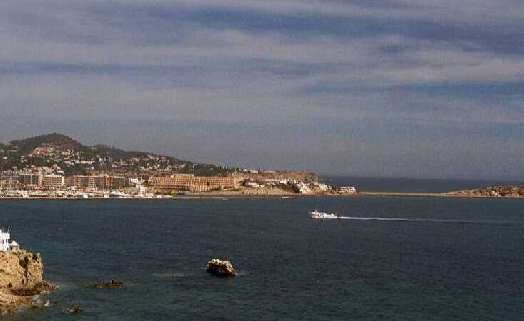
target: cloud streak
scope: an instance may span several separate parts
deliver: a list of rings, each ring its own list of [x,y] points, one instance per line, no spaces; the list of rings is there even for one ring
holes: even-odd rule
[[[7,0],[0,3],[0,103],[0,137],[7,140],[43,131],[63,130],[96,141],[114,140],[115,145],[159,151],[204,161],[213,160],[247,166],[308,168],[322,172],[361,175],[411,176],[407,168],[417,167],[416,176],[445,177],[450,176],[524,178],[523,161],[517,154],[522,151],[524,116],[523,90],[524,46],[522,39],[524,27],[524,4],[511,0],[424,1],[398,0],[381,1],[299,0],[241,1],[237,0],[123,1],[36,0],[20,2]],[[129,125],[137,131],[136,139],[129,139]],[[440,157],[425,157],[433,154],[430,144]],[[489,159],[488,166],[478,159]],[[506,164],[494,166],[496,160]]]

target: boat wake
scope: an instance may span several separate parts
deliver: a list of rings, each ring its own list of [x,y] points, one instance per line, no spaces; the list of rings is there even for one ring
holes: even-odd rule
[[[363,217],[343,216],[339,216],[338,219],[350,220],[367,221],[382,221],[405,222],[412,222],[435,223],[463,224],[500,224],[504,225],[511,224],[518,224],[518,222],[510,221],[484,220],[472,220],[450,219],[446,219],[424,218],[406,218],[384,217]]]
[[[151,274],[155,277],[160,278],[179,278],[184,277],[187,275],[183,273],[167,272],[163,272],[165,273],[155,273]]]

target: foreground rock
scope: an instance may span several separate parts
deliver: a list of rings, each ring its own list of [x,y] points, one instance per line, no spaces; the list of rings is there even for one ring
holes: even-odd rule
[[[232,263],[228,260],[223,260],[215,258],[211,260],[210,260],[207,265],[207,272],[208,272],[216,276],[223,277],[233,277],[237,275],[237,273]]]
[[[0,314],[13,312],[22,307],[31,306],[35,303],[35,297],[43,293],[48,293],[55,289],[55,287],[43,280],[43,263],[40,255],[23,250],[18,250],[14,251],[0,251]]]

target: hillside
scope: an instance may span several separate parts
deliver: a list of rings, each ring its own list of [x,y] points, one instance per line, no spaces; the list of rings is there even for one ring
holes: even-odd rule
[[[55,133],[44,135],[23,139],[11,141],[9,145],[17,147],[19,153],[23,155],[27,155],[31,153],[35,148],[43,146],[46,144],[50,144],[58,146],[61,146],[64,150],[67,149],[78,151],[83,147],[80,143],[67,136],[61,134]]]
[[[129,151],[105,145],[87,146],[65,135],[57,133],[49,134],[11,141],[7,144],[0,144],[0,170],[22,169],[42,166],[59,168],[66,174],[83,174],[100,172],[120,174],[129,174],[148,175],[152,173],[192,173],[196,175],[222,175],[227,174],[228,170],[222,167],[211,164],[202,164],[178,159],[173,157],[138,151]]]

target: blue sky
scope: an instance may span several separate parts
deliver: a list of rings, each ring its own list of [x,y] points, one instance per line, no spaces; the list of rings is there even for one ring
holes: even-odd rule
[[[524,2],[512,0],[415,1],[411,0],[267,0],[95,1],[65,0],[25,1],[3,0],[0,8],[0,141],[55,131],[66,133],[88,144],[101,143],[168,154],[187,159],[247,167],[307,169],[323,173],[367,176],[508,179],[524,180]]]

